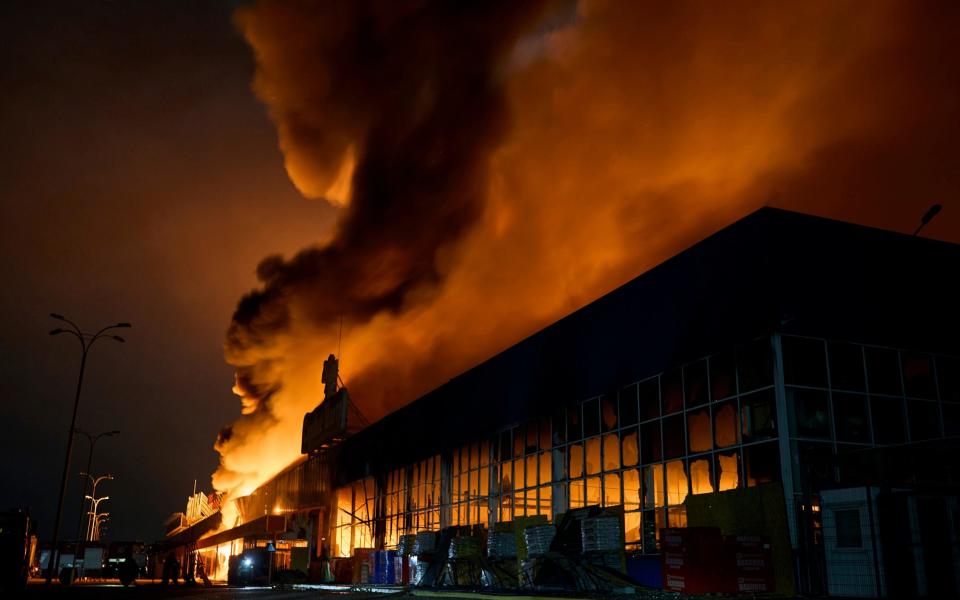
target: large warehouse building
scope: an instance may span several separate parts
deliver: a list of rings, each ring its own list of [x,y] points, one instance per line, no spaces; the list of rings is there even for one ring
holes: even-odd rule
[[[491,525],[524,516],[544,515],[551,520],[570,509],[592,505],[623,507],[624,541],[632,561],[657,560],[662,528],[710,525],[732,532],[768,535],[778,562],[778,590],[844,596],[936,595],[960,591],[960,454],[957,443],[960,432],[960,246],[764,207],[386,417],[341,440],[330,434],[329,414],[338,406],[341,429],[350,421],[346,391],[331,390],[328,406],[306,418],[304,456],[248,497],[237,500],[239,526],[224,530],[217,515],[173,529],[167,545],[198,551],[209,574],[225,574],[230,557],[252,546],[272,544],[279,565],[303,569],[320,556],[349,556],[358,548],[395,548],[403,534],[467,524]]]

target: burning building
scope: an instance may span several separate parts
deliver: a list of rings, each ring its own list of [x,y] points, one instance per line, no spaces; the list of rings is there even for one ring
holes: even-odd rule
[[[243,554],[273,547],[274,568],[308,571],[323,557],[349,557],[365,549],[396,549],[406,535],[455,527],[487,528],[532,517],[555,523],[563,513],[590,506],[615,507],[621,516],[627,571],[638,577],[658,567],[664,548],[663,531],[691,526],[720,528],[726,534],[763,534],[772,548],[770,579],[779,591],[854,596],[957,593],[957,528],[943,527],[958,515],[960,407],[960,295],[955,284],[960,248],[956,245],[765,207],[366,427],[339,380],[332,355],[324,368],[325,400],[304,419],[301,456],[265,484],[211,516],[171,534],[168,545],[200,557],[207,573],[222,579]]]

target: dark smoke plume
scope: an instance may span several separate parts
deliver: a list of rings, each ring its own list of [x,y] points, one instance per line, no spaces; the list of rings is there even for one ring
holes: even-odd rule
[[[262,2],[238,11],[237,22],[256,52],[258,66],[254,88],[277,124],[289,174],[304,194],[315,198],[343,192],[345,173],[349,178],[349,198],[328,198],[346,205],[332,239],[286,260],[269,256],[256,270],[262,286],[240,301],[227,335],[226,355],[237,366],[237,391],[244,396],[245,413],[269,412],[270,400],[280,383],[273,373],[276,360],[261,356],[256,348],[269,345],[290,326],[293,311],[317,328],[334,327],[341,317],[356,324],[381,311],[399,311],[412,291],[428,289],[443,278],[437,264],[438,250],[460,238],[480,214],[486,192],[489,154],[501,143],[509,124],[502,69],[519,35],[528,28],[541,9],[538,2],[492,2]],[[219,440],[220,447],[243,432],[237,424]]]

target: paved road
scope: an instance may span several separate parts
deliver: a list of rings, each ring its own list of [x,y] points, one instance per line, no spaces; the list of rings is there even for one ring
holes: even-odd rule
[[[41,583],[29,585],[22,597],[39,599],[54,598],[89,600],[102,598],[108,600],[160,600],[180,598],[222,600],[313,600],[346,596],[351,600],[384,599],[395,599],[396,595],[352,592],[348,594],[310,590],[284,590],[264,588],[239,588],[191,586],[172,586],[166,587],[149,582],[143,582],[137,585],[125,588],[118,585],[81,584],[70,586],[63,586],[55,584],[48,588]]]

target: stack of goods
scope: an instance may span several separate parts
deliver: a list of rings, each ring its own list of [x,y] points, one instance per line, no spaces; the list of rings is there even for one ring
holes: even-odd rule
[[[584,557],[588,563],[616,570],[624,570],[624,542],[621,518],[610,515],[584,518],[581,523],[581,540]]]
[[[443,584],[455,586],[478,586],[481,582],[481,573],[482,569],[480,561],[481,551],[480,539],[474,536],[459,536],[451,538],[448,551],[448,561],[443,576]]]
[[[433,553],[436,549],[437,536],[436,532],[430,531],[423,531],[416,534],[411,554],[418,556],[423,556]]]
[[[513,559],[517,558],[517,550],[516,537],[513,532],[503,532],[490,530],[488,538],[488,557],[492,559],[506,558]]]
[[[612,516],[599,516],[584,518],[581,525],[581,534],[582,548],[584,552],[618,550],[622,547],[621,540],[622,535],[620,519]]]
[[[416,538],[416,534],[407,534],[400,536],[398,541],[397,552],[402,556],[408,556],[412,554]]]
[[[547,553],[556,534],[556,530],[554,526],[550,524],[544,525],[535,525],[524,528],[524,539],[526,544],[528,557],[534,557],[541,556]]]
[[[449,548],[448,555],[448,559],[472,558],[480,556],[480,543],[478,538],[470,536],[452,538]]]
[[[521,560],[520,569],[520,577],[525,587],[533,587],[543,556],[549,552],[551,544],[556,534],[556,528],[551,524],[527,526],[523,531],[524,541],[528,558]]]

